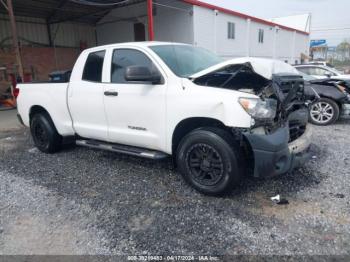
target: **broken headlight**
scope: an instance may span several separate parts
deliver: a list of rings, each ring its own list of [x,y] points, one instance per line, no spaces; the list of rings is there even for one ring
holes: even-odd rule
[[[346,94],[346,88],[345,87],[338,84],[336,84],[337,88],[342,92]]]
[[[250,116],[255,119],[273,119],[276,115],[277,105],[277,101],[274,99],[268,99],[262,100],[259,98],[246,98],[243,97],[239,98],[239,103]]]

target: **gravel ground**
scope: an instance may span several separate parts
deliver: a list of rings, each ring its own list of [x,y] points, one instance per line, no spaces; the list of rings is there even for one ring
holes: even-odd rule
[[[328,127],[314,127],[313,159],[302,168],[284,176],[267,180],[247,178],[233,195],[223,198],[208,197],[198,193],[185,183],[168,161],[155,162],[113,153],[82,148],[68,148],[58,154],[46,155],[35,149],[26,129],[10,133],[0,132],[0,254],[120,254],[133,255],[137,254],[190,255],[255,254],[313,255],[317,254],[350,255],[350,174],[349,170],[350,158],[349,121],[343,121]],[[269,198],[279,193],[289,201],[289,205],[275,205]]]
[[[17,110],[15,109],[11,109],[9,110],[2,107],[0,107],[0,132],[3,131],[12,131],[21,128],[21,124],[19,122],[17,118]]]

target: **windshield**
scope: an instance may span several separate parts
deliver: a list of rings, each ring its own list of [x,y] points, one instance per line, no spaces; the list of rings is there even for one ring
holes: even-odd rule
[[[184,77],[188,77],[196,73],[223,61],[223,59],[205,49],[188,45],[159,45],[155,46],[149,46],[166,64],[177,76]]]
[[[326,67],[328,70],[332,72],[336,75],[343,75],[341,74],[343,73],[338,70],[334,68],[331,68],[327,67],[329,68]]]

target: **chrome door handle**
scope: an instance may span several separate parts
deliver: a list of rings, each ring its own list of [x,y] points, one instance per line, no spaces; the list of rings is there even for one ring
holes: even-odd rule
[[[114,91],[105,91],[104,94],[106,96],[118,96],[118,92]]]

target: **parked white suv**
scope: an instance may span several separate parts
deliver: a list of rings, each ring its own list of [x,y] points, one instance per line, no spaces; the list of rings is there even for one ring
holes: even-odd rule
[[[251,169],[255,177],[266,177],[285,173],[302,164],[310,156],[307,152],[310,142],[310,130],[307,124],[308,112],[303,99],[303,81],[294,68],[282,62],[263,59],[243,58],[222,62],[220,58],[204,49],[189,45],[157,42],[144,42],[107,45],[88,49],[82,52],[72,71],[70,81],[66,83],[31,83],[19,85],[18,109],[19,117],[30,129],[35,144],[42,152],[51,153],[58,151],[64,142],[74,140],[77,145],[129,154],[152,159],[159,159],[172,156],[183,176],[192,186],[201,192],[214,195],[230,192]]]
[[[345,75],[334,68],[322,65],[308,64],[304,64],[306,65],[296,65],[294,66],[297,70],[302,72],[303,73],[314,77],[318,79],[335,78],[344,79],[350,79],[350,75],[348,74]]]

